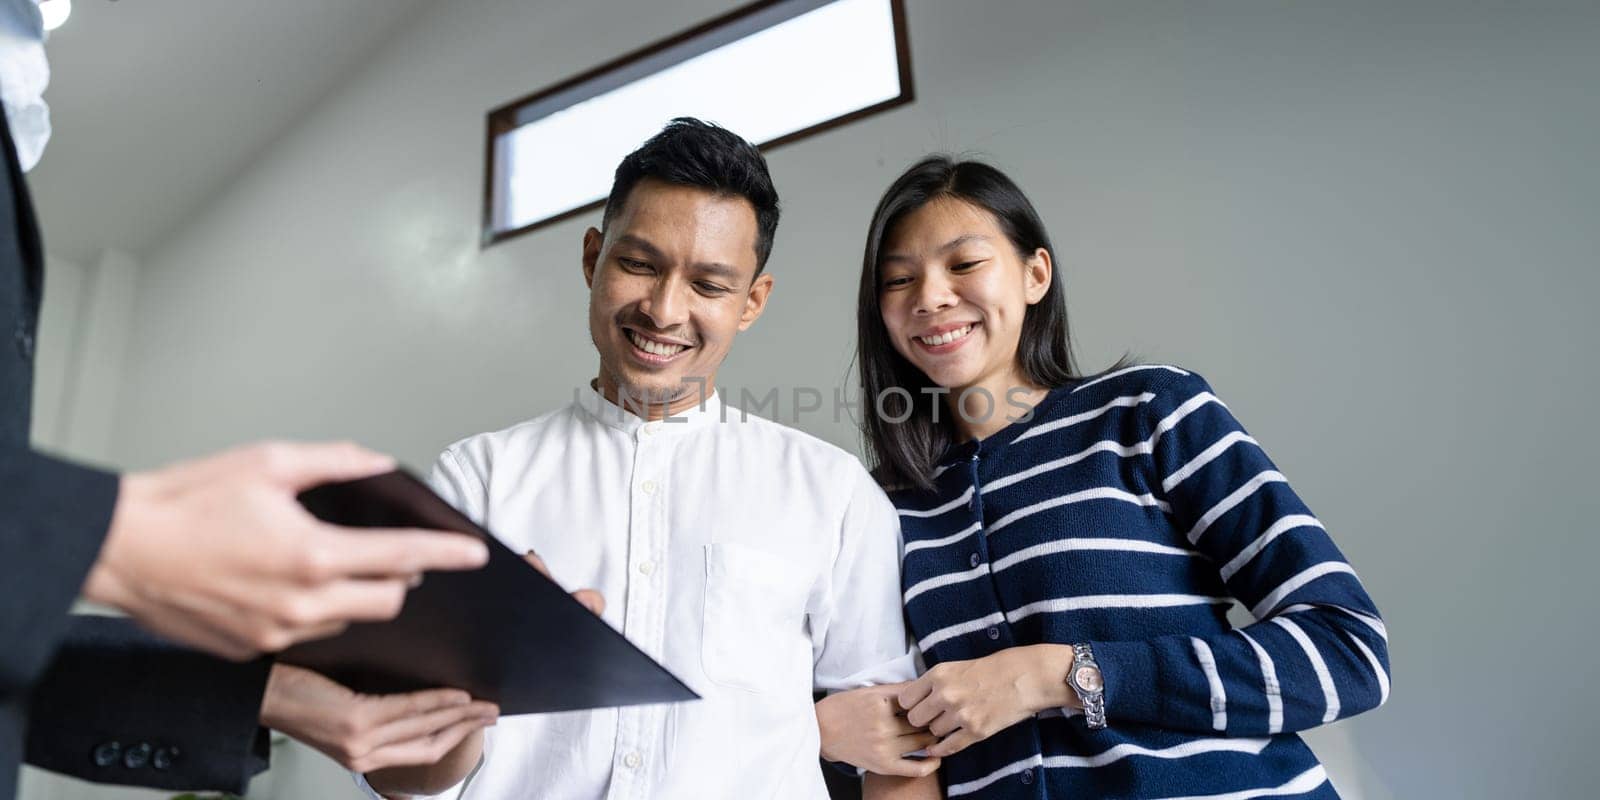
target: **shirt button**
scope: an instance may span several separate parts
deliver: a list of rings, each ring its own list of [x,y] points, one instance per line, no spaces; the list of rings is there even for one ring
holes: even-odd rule
[[[643,561],[638,566],[639,572],[645,575],[651,575],[655,569],[655,564],[651,561]]]
[[[1034,778],[1032,769],[1024,769],[1019,775],[1019,779],[1024,785],[1028,785],[1032,783]]]
[[[93,751],[93,759],[96,766],[107,767],[115,763],[121,755],[121,744],[113,740],[99,744]]]
[[[651,480],[646,480],[641,485],[641,489],[645,494],[649,495],[654,493],[657,487],[656,481]]]
[[[638,768],[642,762],[642,757],[636,752],[630,752],[625,755],[623,759],[623,764],[629,768]]]
[[[990,626],[986,631],[988,638],[992,640],[998,640],[1000,637],[1000,630],[995,626]]]
[[[123,758],[123,765],[129,769],[140,769],[146,766],[150,759],[153,748],[149,743],[140,743],[125,750]]]
[[[642,431],[647,437],[659,432],[661,422],[651,422],[642,426]]]
[[[24,329],[19,327],[15,336],[16,343],[19,353],[24,361],[31,360],[34,350],[34,339],[33,335]]]
[[[981,556],[977,553],[972,553],[969,559],[970,565],[975,568],[981,563]]]

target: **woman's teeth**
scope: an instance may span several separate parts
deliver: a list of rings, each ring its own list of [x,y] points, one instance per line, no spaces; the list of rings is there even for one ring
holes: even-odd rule
[[[965,337],[973,330],[974,325],[969,324],[964,327],[933,336],[923,336],[915,337],[921,342],[930,346],[936,346],[946,344]]]
[[[627,331],[630,341],[641,350],[654,355],[663,356],[672,356],[688,348],[683,345],[661,343],[647,339],[632,331]]]

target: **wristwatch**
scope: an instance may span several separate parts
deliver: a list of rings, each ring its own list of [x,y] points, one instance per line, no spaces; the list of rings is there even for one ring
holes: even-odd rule
[[[1076,693],[1082,705],[1088,728],[1094,730],[1104,729],[1107,725],[1105,713],[1103,676],[1099,666],[1095,660],[1091,646],[1087,643],[1073,644],[1074,658],[1068,677],[1067,682]]]

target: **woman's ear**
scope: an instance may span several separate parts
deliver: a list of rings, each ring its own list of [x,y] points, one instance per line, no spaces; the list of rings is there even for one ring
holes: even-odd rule
[[[1025,297],[1029,306],[1042,300],[1049,288],[1053,275],[1053,262],[1049,251],[1044,248],[1039,248],[1024,261]]]

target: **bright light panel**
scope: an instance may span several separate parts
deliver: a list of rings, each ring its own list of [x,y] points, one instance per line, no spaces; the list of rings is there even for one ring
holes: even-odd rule
[[[606,198],[617,163],[674,117],[695,116],[719,124],[759,145],[897,97],[902,93],[891,3],[887,0],[837,0],[516,127],[497,138],[491,215],[496,234],[540,222]]]

